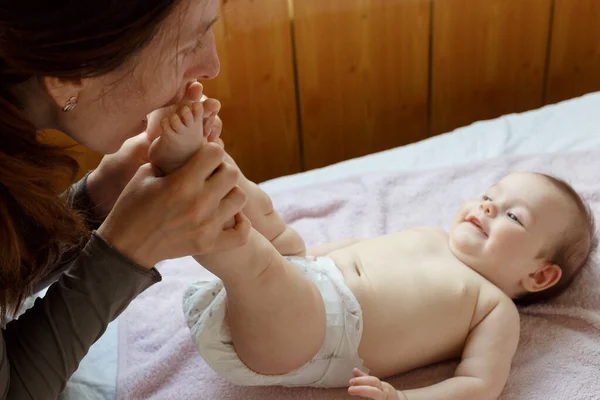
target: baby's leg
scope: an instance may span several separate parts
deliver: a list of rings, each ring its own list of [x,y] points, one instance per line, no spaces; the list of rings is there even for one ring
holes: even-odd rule
[[[237,249],[195,257],[202,265],[223,280],[227,293],[227,319],[236,351],[243,362],[250,368],[259,373],[272,375],[285,374],[309,362],[319,350],[325,338],[326,320],[323,300],[315,284],[296,267],[283,258],[270,241],[254,229],[247,244]],[[194,109],[184,106],[177,113],[161,122],[163,133],[152,145],[149,157],[166,175],[181,166],[204,143],[202,106]],[[249,201],[255,203],[247,210],[255,217],[253,222],[271,237],[285,225],[276,213],[275,225],[264,210],[273,209],[268,196],[254,184],[244,178],[240,185],[248,192]],[[269,207],[264,207],[266,198]]]
[[[183,105],[174,114],[159,121],[154,121],[153,124],[159,123],[163,133],[150,145],[149,155],[150,161],[165,174],[169,174],[184,164],[200,147],[205,140],[203,126],[203,107],[201,103],[193,103],[190,105]]]
[[[241,360],[251,369],[258,373],[266,375],[278,375],[287,373],[309,362],[317,353],[324,342],[327,323],[323,299],[314,282],[299,269],[283,257],[264,236],[253,229],[247,245],[230,251],[195,257],[199,262],[223,281],[227,294],[227,320],[235,349]]]
[[[150,148],[150,159],[153,164],[161,169],[163,173],[168,174],[181,166],[196,152],[204,141],[203,116],[203,106],[199,103],[194,103],[190,106],[183,106],[173,115],[156,120],[149,120],[148,132],[154,132],[154,137],[159,136],[152,144]],[[254,183],[241,174],[239,185],[247,194],[247,204],[243,211],[257,231],[265,236],[282,255],[305,255],[305,245],[302,239],[292,228],[288,226],[274,209],[270,197],[265,193]],[[231,157],[227,155],[226,162],[237,167],[236,163]],[[225,229],[234,227],[236,222],[232,220],[225,225]]]
[[[247,196],[247,202],[243,212],[251,222],[254,229],[267,238],[279,252],[280,254],[288,256],[305,256],[306,250],[304,241],[297,232],[288,225],[274,209],[271,198],[257,185],[253,182],[249,180],[241,173],[241,177],[238,184],[243,189]],[[226,162],[237,167],[235,161],[227,153],[226,158]]]
[[[287,373],[309,362],[319,350],[325,338],[326,324],[324,303],[316,285],[297,268],[282,257],[270,241],[253,229],[247,244],[237,249],[195,257],[202,265],[223,280],[227,293],[227,318],[235,348],[241,359],[250,368],[259,373],[275,375]],[[163,133],[151,146],[150,155],[152,162],[168,174],[182,165],[202,144],[204,140],[202,106],[194,109],[184,106],[177,113],[161,122]],[[244,177],[244,183],[253,201],[266,194]],[[264,228],[270,234],[272,227],[268,224],[264,227],[263,214],[258,213],[253,222]],[[249,211],[256,212],[252,206]],[[265,209],[258,207],[261,213]]]

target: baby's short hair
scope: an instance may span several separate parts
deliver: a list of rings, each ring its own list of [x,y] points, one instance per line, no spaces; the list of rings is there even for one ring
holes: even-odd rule
[[[580,195],[565,181],[546,174],[536,174],[549,180],[555,187],[569,198],[577,208],[577,214],[563,234],[558,243],[550,249],[546,249],[544,255],[550,261],[560,267],[562,272],[561,278],[554,286],[539,292],[526,294],[515,300],[517,305],[526,305],[549,300],[559,295],[568,287],[584,265],[588,262],[590,256],[597,246],[595,223],[594,217],[589,207]]]

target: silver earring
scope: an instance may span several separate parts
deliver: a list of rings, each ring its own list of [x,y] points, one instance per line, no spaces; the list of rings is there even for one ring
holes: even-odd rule
[[[71,97],[66,103],[63,109],[63,112],[69,112],[76,108],[77,104],[77,97],[73,96],[75,97]]]

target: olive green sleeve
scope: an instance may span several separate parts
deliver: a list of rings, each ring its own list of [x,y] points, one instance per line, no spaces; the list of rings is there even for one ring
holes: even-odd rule
[[[136,296],[161,279],[160,274],[154,269],[149,270],[134,264],[114,249],[94,231],[91,238],[71,267],[57,282],[50,287],[45,297],[36,301],[34,306],[17,320],[10,322],[0,336],[0,399],[55,399],[64,388],[68,379],[76,369],[90,347],[104,332],[108,324],[118,316]]]
[[[79,211],[84,218],[87,226],[91,230],[97,229],[102,223],[106,216],[102,216],[97,212],[97,208],[90,199],[87,187],[87,180],[90,173],[89,171],[83,178],[74,184],[66,191],[62,195],[62,196],[70,207],[75,210]]]

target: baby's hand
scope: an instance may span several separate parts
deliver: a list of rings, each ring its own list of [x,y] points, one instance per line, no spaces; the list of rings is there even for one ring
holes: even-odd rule
[[[354,378],[349,381],[350,386],[348,390],[348,393],[353,396],[360,396],[364,398],[376,400],[404,400],[406,399],[401,399],[399,394],[394,387],[386,382],[383,382],[378,378],[364,374],[363,372],[356,368],[353,371]]]

